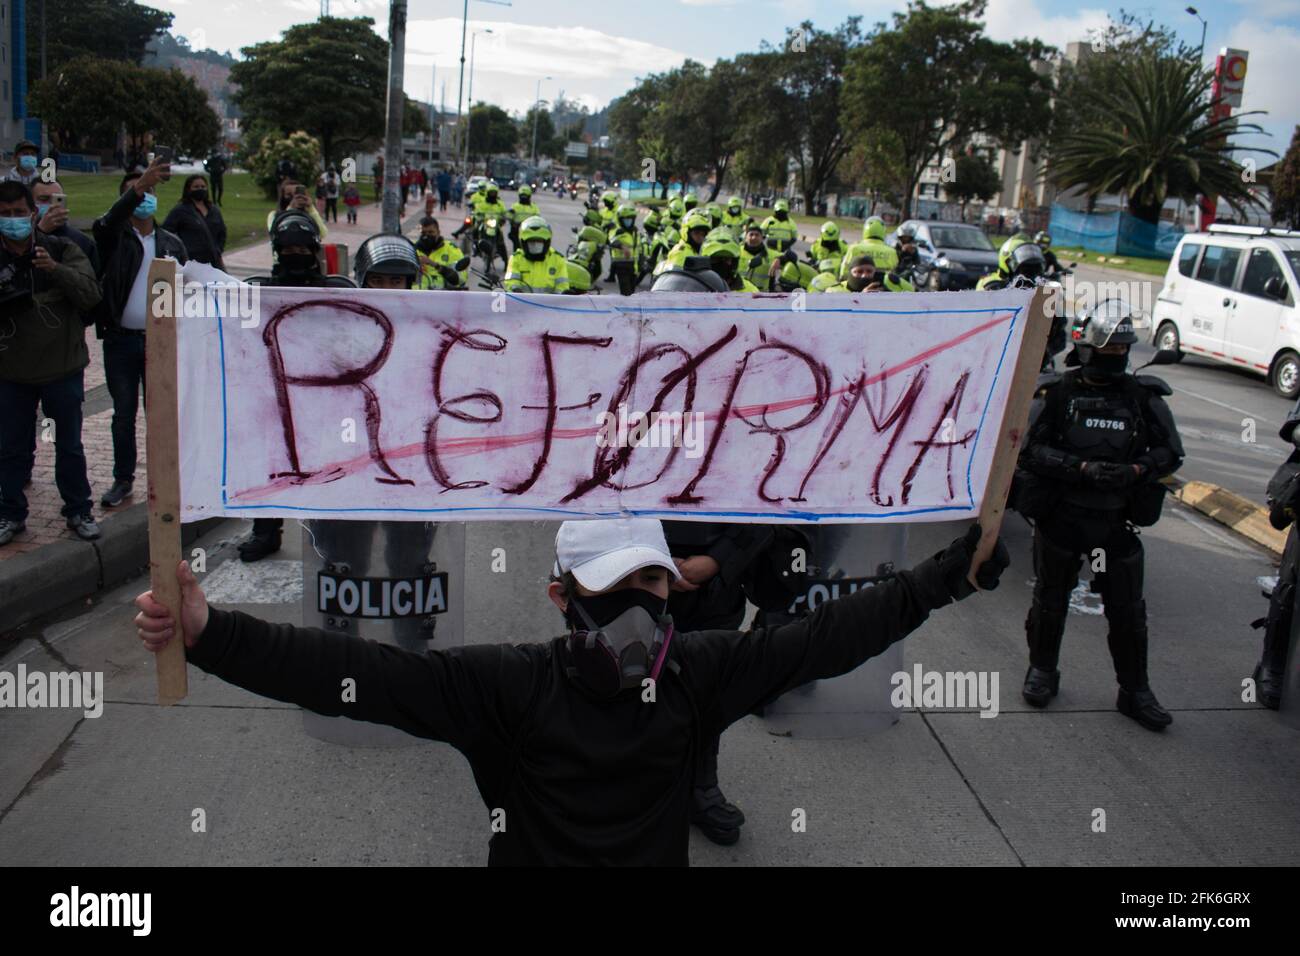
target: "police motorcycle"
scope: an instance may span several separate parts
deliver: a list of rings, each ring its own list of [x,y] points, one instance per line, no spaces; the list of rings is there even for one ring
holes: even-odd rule
[[[493,268],[494,259],[498,256],[508,263],[509,258],[505,238],[510,225],[506,218],[493,215],[482,218],[475,232],[474,254],[480,257],[489,268]]]

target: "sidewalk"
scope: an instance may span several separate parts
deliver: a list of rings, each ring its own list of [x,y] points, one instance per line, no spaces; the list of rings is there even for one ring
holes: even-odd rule
[[[30,508],[26,531],[0,550],[0,634],[63,605],[93,594],[133,575],[147,563],[147,524],[143,507],[146,491],[145,416],[141,407],[136,422],[138,460],[134,493],[115,509],[101,508],[99,498],[113,485],[111,425],[112,407],[105,383],[102,344],[90,329],[86,330],[90,362],[84,374],[85,402],[82,435],[92,493],[94,518],[102,525],[103,537],[97,542],[84,542],[67,529],[61,510],[63,504],[54,482],[54,443],[38,439],[32,481],[26,492]],[[365,239],[380,231],[381,211],[379,205],[371,204],[359,208],[357,225],[328,223],[326,241],[346,244],[350,260]],[[272,264],[269,242],[258,242],[234,251],[225,258],[229,272],[240,277],[269,273]],[[409,200],[402,231],[409,236],[417,236],[425,203]],[[435,213],[446,236],[459,225],[461,209],[450,204],[447,213]],[[201,531],[196,527],[187,532],[187,540]]]

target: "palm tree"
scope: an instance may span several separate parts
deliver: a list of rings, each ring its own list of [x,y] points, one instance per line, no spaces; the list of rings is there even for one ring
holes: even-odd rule
[[[1163,204],[1171,197],[1190,202],[1199,194],[1224,200],[1236,210],[1260,202],[1251,194],[1244,167],[1233,158],[1232,152],[1261,152],[1274,155],[1270,150],[1229,145],[1235,134],[1263,132],[1257,124],[1240,122],[1257,111],[1214,119],[1208,92],[1213,78],[1193,60],[1176,57],[1152,57],[1115,64],[1122,73],[1115,89],[1099,94],[1091,108],[1081,111],[1083,120],[1057,137],[1049,161],[1049,176],[1061,188],[1081,187],[1090,201],[1105,193],[1123,193],[1130,213],[1142,221],[1157,223]]]

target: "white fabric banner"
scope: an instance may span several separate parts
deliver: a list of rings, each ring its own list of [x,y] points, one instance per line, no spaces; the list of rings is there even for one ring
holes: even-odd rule
[[[434,520],[525,519],[635,515],[709,519],[858,522],[948,520],[978,514],[1032,295],[1029,291],[859,295],[643,294],[627,297],[268,288],[242,285],[185,288],[177,310],[183,517],[187,522],[213,516]]]

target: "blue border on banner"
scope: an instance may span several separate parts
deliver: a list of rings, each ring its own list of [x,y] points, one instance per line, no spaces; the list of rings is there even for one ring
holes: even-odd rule
[[[885,512],[814,512],[794,511],[770,512],[656,509],[624,509],[600,512],[535,506],[475,506],[432,508],[395,507],[377,508],[336,508],[297,506],[278,504],[250,505],[231,505],[227,497],[228,418],[226,360],[222,319],[214,295],[214,310],[217,314],[222,394],[222,462],[221,493],[223,510],[246,512],[269,510],[337,514],[459,514],[478,512],[581,518],[674,516],[679,519],[708,518],[763,518],[815,522],[842,519],[880,519],[947,512],[969,513],[975,511],[972,470],[992,394],[996,390],[1009,348],[1023,307],[950,310],[865,310],[857,309],[807,310],[800,315],[844,312],[881,315],[950,315],[1010,312],[1011,319],[972,445],[966,468],[967,504],[929,507]],[[653,310],[669,312],[725,312],[730,311],[776,313],[784,310],[737,307],[684,307]],[[592,315],[617,315],[632,309],[591,310],[552,306],[520,299],[525,304],[554,310]]]

